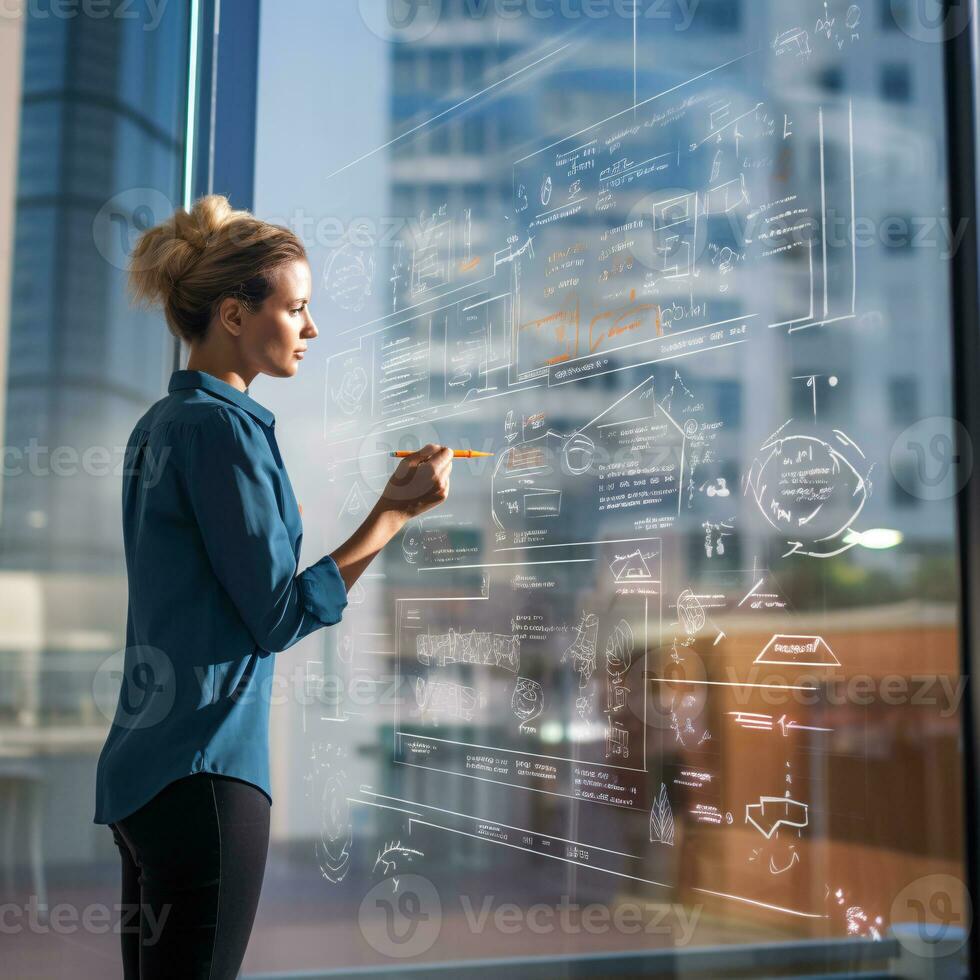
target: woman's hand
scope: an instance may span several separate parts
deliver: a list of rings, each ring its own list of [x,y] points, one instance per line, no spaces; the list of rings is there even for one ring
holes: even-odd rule
[[[331,554],[344,580],[346,587],[350,589],[376,555],[404,526],[407,521],[444,501],[449,493],[449,477],[452,465],[452,450],[430,443],[410,456],[402,458],[369,515],[351,537]]]
[[[385,509],[396,512],[406,521],[436,506],[446,500],[449,492],[449,480],[453,459],[451,448],[429,443],[410,456],[402,458],[383,491],[379,502]]]

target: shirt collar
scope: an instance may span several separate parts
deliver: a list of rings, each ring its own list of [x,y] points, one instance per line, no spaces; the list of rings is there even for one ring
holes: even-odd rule
[[[205,372],[197,370],[180,369],[172,372],[168,387],[168,392],[188,388],[201,388],[218,397],[237,405],[268,427],[273,427],[275,419],[273,413],[243,392],[232,385]]]

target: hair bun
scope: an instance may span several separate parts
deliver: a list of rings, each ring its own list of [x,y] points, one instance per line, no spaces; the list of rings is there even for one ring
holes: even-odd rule
[[[212,194],[199,198],[193,205],[189,213],[182,208],[177,210],[173,217],[175,237],[185,242],[199,251],[203,251],[211,237],[233,216],[234,212],[227,198],[221,195]]]
[[[219,195],[208,195],[197,200],[189,211],[179,207],[170,218],[145,232],[140,238],[130,258],[129,275],[131,292],[137,301],[147,304],[159,303],[164,304],[171,293],[186,277],[203,255],[209,242],[236,214],[226,197]]]
[[[234,210],[225,196],[212,194],[196,200],[190,210],[179,208],[167,219],[141,234],[130,257],[128,272],[131,293],[138,303],[162,306],[171,332],[185,340],[204,335],[219,299],[234,295],[255,309],[269,292],[272,272],[280,266],[297,259],[306,259],[305,249],[295,234],[283,227],[262,221],[246,210]]]

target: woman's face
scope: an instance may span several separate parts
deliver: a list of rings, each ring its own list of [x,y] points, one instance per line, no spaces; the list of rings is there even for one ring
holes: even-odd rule
[[[247,344],[247,354],[250,365],[260,373],[276,377],[290,377],[296,373],[309,339],[317,337],[318,332],[308,308],[311,294],[312,279],[309,264],[304,260],[296,260],[279,268],[274,289],[255,314],[245,313],[243,317],[243,336]]]

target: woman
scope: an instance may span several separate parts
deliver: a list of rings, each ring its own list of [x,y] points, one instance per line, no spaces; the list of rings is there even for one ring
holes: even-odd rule
[[[191,347],[187,369],[172,372],[168,393],[138,421],[128,442],[123,487],[123,525],[129,592],[126,652],[117,711],[98,763],[95,822],[109,825],[122,858],[122,951],[126,978],[223,980],[237,976],[254,919],[267,855],[271,798],[268,759],[269,695],[275,655],[310,633],[340,621],[349,590],[374,557],[409,519],[445,500],[448,493],[452,451],[432,444],[401,461],[370,515],[347,542],[296,575],[303,531],[299,511],[276,441],[274,415],[244,392],[257,374],[291,378],[317,329],[309,312],[311,276],[303,245],[290,231],[231,208],[224,197],[208,196],[141,235],[130,262],[130,285],[137,299],[162,305],[169,328]]]

